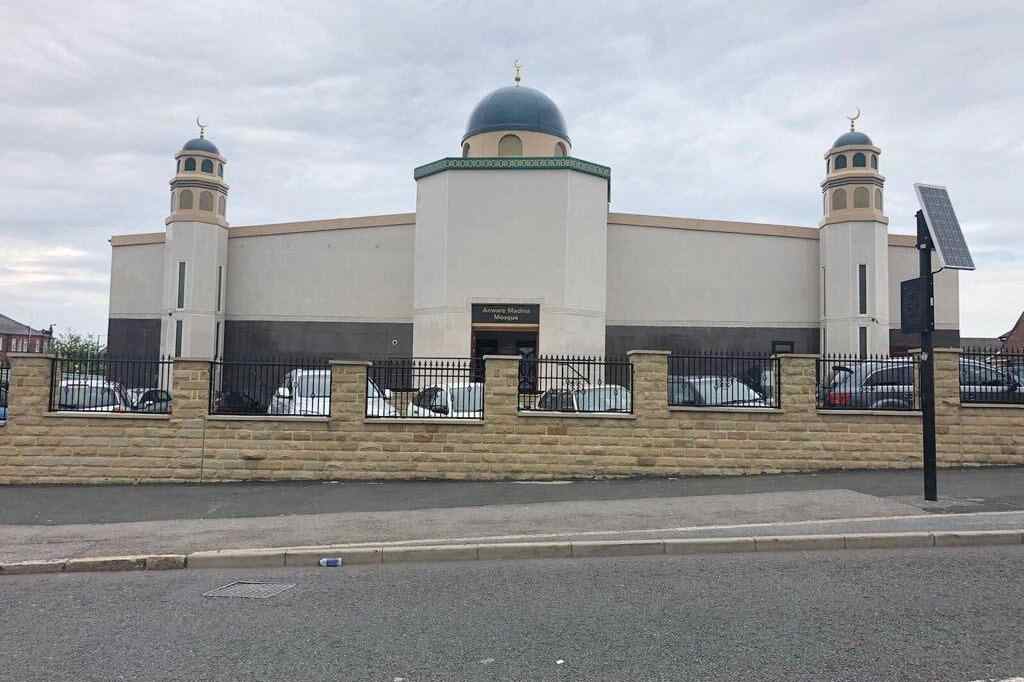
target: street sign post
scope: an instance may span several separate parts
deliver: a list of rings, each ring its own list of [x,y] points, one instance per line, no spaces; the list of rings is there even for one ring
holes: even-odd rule
[[[901,283],[901,313],[910,312],[915,319],[900,321],[905,332],[909,325],[917,328],[921,335],[920,389],[921,393],[924,484],[924,498],[930,501],[937,501],[937,474],[934,383],[934,346],[933,333],[935,326],[934,273],[932,269],[932,250],[937,252],[942,269],[975,270],[974,264],[946,189],[941,186],[914,184],[921,208],[916,214],[920,278]]]

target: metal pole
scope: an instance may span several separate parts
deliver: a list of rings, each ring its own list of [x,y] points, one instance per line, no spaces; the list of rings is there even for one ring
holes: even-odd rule
[[[923,212],[919,210],[916,215],[917,221],[917,247],[919,251],[920,276],[926,281],[926,323],[921,335],[922,348],[920,370],[921,406],[923,418],[923,449],[924,499],[930,501],[937,501],[936,429],[935,424],[934,357],[934,276],[932,272],[931,256],[933,247]]]

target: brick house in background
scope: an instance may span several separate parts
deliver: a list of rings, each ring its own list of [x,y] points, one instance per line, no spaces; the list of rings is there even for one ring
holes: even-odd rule
[[[16,321],[0,313],[0,360],[6,359],[6,354],[10,352],[30,352],[43,353],[49,351],[53,331],[47,330],[38,330]]]
[[[1004,350],[1024,350],[1024,313],[1022,313],[1013,327],[1007,332],[999,337]]]

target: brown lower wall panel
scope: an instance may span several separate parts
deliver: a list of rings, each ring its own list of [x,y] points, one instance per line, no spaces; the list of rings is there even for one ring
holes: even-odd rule
[[[43,357],[13,357],[9,422],[0,429],[0,483],[203,481],[351,479],[539,479],[587,477],[744,474],[866,468],[909,468],[921,465],[920,417],[870,414],[833,414],[816,411],[814,398],[815,360],[810,356],[782,356],[782,410],[761,412],[671,411],[667,404],[666,356],[635,352],[634,419],[524,417],[516,412],[517,363],[513,360],[488,360],[486,368],[486,418],[483,424],[367,423],[363,416],[366,368],[352,363],[332,366],[332,417],[325,421],[227,421],[207,418],[209,367],[206,362],[178,361],[174,374],[174,414],[165,419],[55,417],[46,413],[51,364]],[[940,395],[937,412],[941,466],[1024,464],[1024,409],[960,407],[958,396]],[[940,391],[957,391],[955,352],[937,353],[937,385]]]

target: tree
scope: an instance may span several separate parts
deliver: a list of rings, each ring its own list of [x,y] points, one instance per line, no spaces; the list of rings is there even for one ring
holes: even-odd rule
[[[70,329],[54,336],[50,350],[55,354],[62,357],[94,357],[104,355],[106,349],[100,342],[99,337],[85,336]]]

